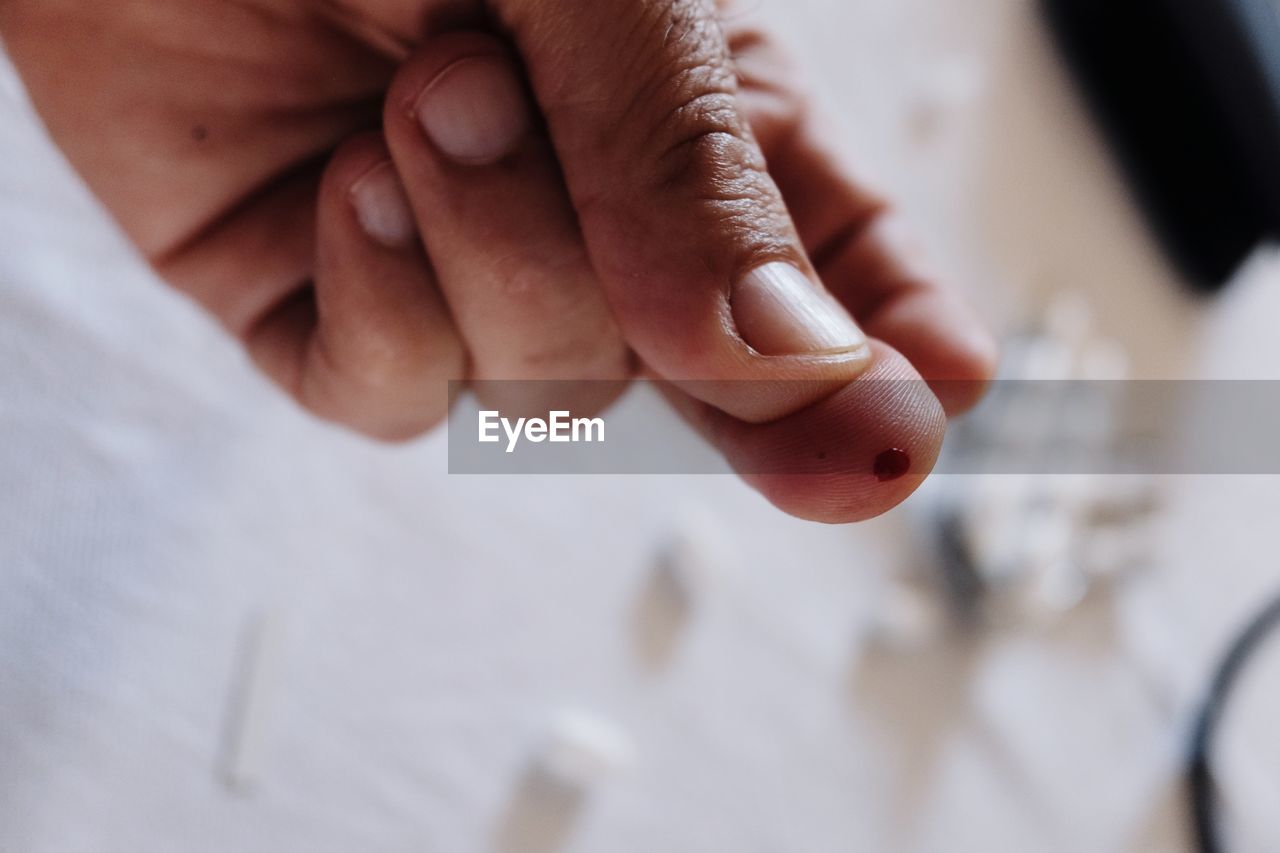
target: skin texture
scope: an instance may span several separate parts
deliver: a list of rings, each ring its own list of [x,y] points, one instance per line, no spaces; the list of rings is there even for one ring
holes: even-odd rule
[[[637,371],[667,381],[670,401],[767,497],[788,512],[825,521],[853,521],[883,512],[910,493],[934,464],[947,413],[972,405],[993,368],[995,349],[977,322],[886,237],[884,204],[860,185],[835,153],[783,54],[739,12],[696,0],[494,0],[488,5],[412,0],[239,0],[208,4],[170,0],[6,0],[0,4],[0,31],[54,140],[161,276],[206,306],[282,386],[313,412],[383,439],[403,439],[431,428],[448,412],[445,379],[606,379],[608,392],[572,401],[576,410],[599,408]],[[874,340],[870,348],[842,357],[762,356],[737,335],[732,315],[731,284],[754,265],[786,259],[835,294]],[[432,146],[415,121],[412,107],[443,68],[475,56],[506,63],[523,80],[535,122],[513,153],[496,163],[459,164]],[[423,240],[400,246],[375,245],[360,228],[348,199],[353,185],[390,160],[401,180]],[[891,446],[909,453],[912,471],[889,482],[874,477],[874,458]],[[537,409],[545,399],[495,400],[504,407]]]

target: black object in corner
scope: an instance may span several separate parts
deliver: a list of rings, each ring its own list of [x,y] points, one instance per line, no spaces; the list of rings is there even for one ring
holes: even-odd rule
[[[1260,242],[1280,233],[1280,0],[1042,0],[1048,20],[1066,57],[1127,172],[1139,200],[1171,258],[1191,284],[1203,290],[1218,290]]]
[[[1280,596],[1277,596],[1255,615],[1233,641],[1214,674],[1202,706],[1195,719],[1187,765],[1187,789],[1197,853],[1225,853],[1225,846],[1211,767],[1212,750],[1228,701],[1247,664],[1266,640],[1280,630]]]

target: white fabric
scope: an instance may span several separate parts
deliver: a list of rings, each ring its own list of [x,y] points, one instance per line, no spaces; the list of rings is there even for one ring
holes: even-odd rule
[[[443,435],[404,448],[382,448],[306,418],[272,390],[208,319],[145,272],[40,133],[7,77],[0,116],[0,763],[0,850],[4,853],[193,853],[275,851],[396,853],[489,850],[513,815],[527,761],[561,708],[585,708],[624,729],[638,750],[634,766],[595,790],[566,823],[562,849],[586,853],[908,850],[1179,850],[1184,832],[1175,775],[1187,715],[1219,644],[1279,578],[1273,534],[1280,490],[1275,478],[1173,478],[1155,565],[1050,632],[1015,631],[906,662],[870,655],[858,638],[888,569],[922,557],[907,547],[907,509],[860,528],[819,527],[784,518],[730,478],[459,478],[444,473]],[[807,51],[817,79],[874,173],[877,169],[993,317],[1051,287],[1072,286],[1104,301],[1103,327],[1130,344],[1143,376],[1276,376],[1280,369],[1274,260],[1264,258],[1222,303],[1203,309],[1177,295],[1034,22],[1029,2],[776,0],[765,9]],[[712,515],[730,535],[733,558],[692,610],[665,669],[642,664],[635,627],[659,543],[688,506]],[[1277,654],[1259,662],[1223,742],[1223,766],[1244,849],[1278,849]],[[260,612],[277,614],[283,637],[252,788],[232,792],[221,780],[224,735],[245,633]]]

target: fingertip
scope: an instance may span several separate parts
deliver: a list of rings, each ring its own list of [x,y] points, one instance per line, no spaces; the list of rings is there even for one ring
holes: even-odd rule
[[[322,178],[316,220],[317,245],[314,266],[314,293],[308,326],[297,325],[290,337],[297,367],[289,387],[300,403],[314,414],[377,440],[402,443],[436,427],[448,413],[448,381],[466,377],[466,353],[434,280],[405,191],[381,133],[367,133],[351,139],[334,152]]]
[[[630,354],[609,308],[584,244],[578,216],[571,203],[552,146],[533,115],[522,66],[501,38],[478,32],[456,32],[426,39],[397,75],[388,98],[384,125],[394,164],[402,178],[438,285],[470,356],[469,373],[479,398],[508,414],[544,415],[551,400],[576,412],[594,412],[618,395],[632,371]],[[593,388],[555,387],[557,380],[615,380]]]
[[[358,420],[350,421],[334,421],[344,427],[373,441],[388,445],[401,445],[408,444],[419,439],[438,428],[444,422],[444,415],[439,415],[428,419],[418,419],[412,422],[402,423],[362,423]]]
[[[490,138],[495,135],[516,138],[524,132],[527,107],[515,57],[508,45],[499,37],[481,31],[457,31],[432,37],[418,48],[397,72],[390,86],[384,109],[384,127],[394,140],[431,140],[447,160],[462,164],[487,165],[504,152],[508,145]],[[496,65],[476,68],[469,85],[451,86],[449,92],[440,92],[442,103],[433,105],[427,102],[427,95],[456,68],[473,60],[487,60]],[[506,116],[507,121],[492,120],[494,112]],[[442,112],[462,114],[447,121]],[[482,150],[477,153],[469,150],[478,143]]]
[[[320,218],[348,223],[342,230],[356,234],[362,243],[366,237],[376,247],[402,253],[416,248],[419,242],[417,225],[403,183],[396,170],[386,143],[381,133],[367,133],[344,143],[331,157],[321,184]]]
[[[321,193],[337,195],[349,192],[355,183],[370,170],[392,158],[382,133],[375,131],[368,131],[352,137],[340,144],[330,157],[321,184]]]
[[[685,404],[679,407],[723,453],[731,465],[770,502],[791,515],[828,524],[862,521],[880,515],[902,502],[923,482],[936,464],[946,426],[946,414],[931,390],[903,356],[882,343],[872,342],[875,362],[867,372],[826,398],[778,420],[760,424],[742,422],[701,404],[694,413]]]
[[[959,342],[951,356],[952,375],[948,378],[929,380],[929,384],[950,418],[963,414],[976,406],[984,396],[996,374],[999,358],[999,349],[995,339],[984,327]]]

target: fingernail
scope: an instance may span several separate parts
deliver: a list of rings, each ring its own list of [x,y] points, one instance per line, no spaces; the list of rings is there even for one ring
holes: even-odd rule
[[[847,312],[827,293],[790,263],[774,262],[757,268],[743,277],[733,288],[730,301],[733,318],[742,337],[753,349],[765,355],[835,354],[853,351],[866,346],[866,337]]]
[[[514,151],[531,126],[530,109],[522,83],[512,62],[503,56],[487,55],[460,60],[445,68],[428,86],[415,105],[416,116],[427,135],[441,152],[459,162],[470,165],[484,165],[497,162]]]
[[[413,244],[417,237],[416,225],[406,192],[392,164],[388,161],[373,168],[352,185],[349,194],[358,222],[367,235],[375,241],[389,248],[404,248]]]

